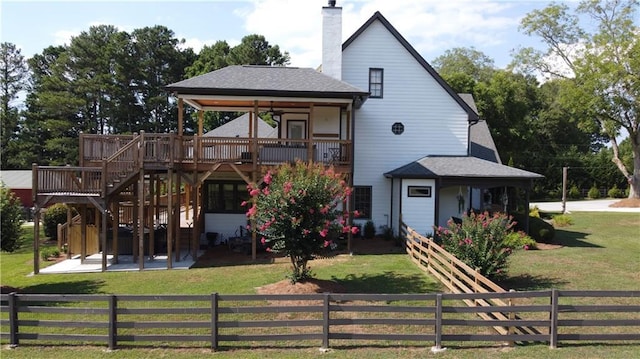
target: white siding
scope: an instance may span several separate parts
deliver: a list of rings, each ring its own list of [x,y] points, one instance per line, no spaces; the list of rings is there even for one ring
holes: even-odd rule
[[[331,134],[340,135],[340,109],[337,107],[315,107],[313,113],[313,122],[313,133],[326,134]]]
[[[384,68],[383,98],[368,99],[361,109],[354,111],[354,140],[355,146],[354,185],[373,185],[372,219],[377,226],[384,224],[385,216],[390,212],[390,194],[391,180],[383,178],[383,173],[387,172],[428,155],[467,155],[468,115],[460,106],[387,30],[382,24],[376,21],[363,32],[343,53],[343,80],[362,89],[368,89],[369,68]],[[391,131],[391,125],[396,122],[404,123],[405,131],[402,135],[394,135]]]
[[[435,219],[435,180],[427,179],[404,179],[402,182],[402,218],[405,224],[406,224],[420,234],[424,235],[433,233],[433,227]],[[408,197],[408,186],[430,186],[432,190],[432,197]]]
[[[443,227],[447,226],[447,221],[452,217],[457,217],[461,218],[469,206],[469,202],[468,187],[450,187],[442,188],[439,193],[439,221],[438,225]],[[459,211],[457,195],[461,192],[464,198],[464,210]]]
[[[212,213],[206,213],[204,217],[205,219],[205,232],[215,232],[219,233],[218,238],[219,241],[226,241],[228,238],[240,235],[239,226],[247,226],[247,218],[245,214],[234,214]],[[245,235],[247,232],[245,228]]]

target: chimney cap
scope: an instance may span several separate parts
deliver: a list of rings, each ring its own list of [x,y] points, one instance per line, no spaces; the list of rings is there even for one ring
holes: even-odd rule
[[[329,0],[328,3],[329,6],[331,7],[335,7],[336,3],[336,0]]]

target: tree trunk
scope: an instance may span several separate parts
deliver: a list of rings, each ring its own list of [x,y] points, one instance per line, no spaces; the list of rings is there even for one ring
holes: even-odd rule
[[[632,143],[633,159],[633,169],[632,175],[628,178],[629,186],[629,198],[635,198],[640,199],[640,146]]]

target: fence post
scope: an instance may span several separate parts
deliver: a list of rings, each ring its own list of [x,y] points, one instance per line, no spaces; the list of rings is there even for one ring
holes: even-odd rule
[[[10,293],[8,298],[9,314],[10,336],[10,347],[13,348],[17,347],[19,343],[18,335],[19,331],[18,320],[18,299],[15,292]]]
[[[442,293],[436,294],[436,298],[435,325],[435,346],[431,348],[431,352],[438,352],[443,350],[442,345],[442,316],[443,312],[442,303]]]
[[[516,320],[516,316],[515,311],[511,310],[508,315],[509,321],[514,321]],[[515,326],[511,324],[508,328],[507,333],[509,335],[514,335],[515,333]],[[508,303],[509,307],[513,307],[514,305],[514,299],[510,297],[509,296]],[[511,339],[507,341],[507,345],[510,346],[515,346],[515,341]],[[515,292],[515,290],[511,289],[508,291],[511,293]]]
[[[109,319],[108,350],[115,350],[117,346],[117,298],[114,294],[108,297],[109,313]]]
[[[212,293],[211,296],[211,350],[213,351],[217,350],[218,346],[218,317],[219,313],[218,309],[219,305],[219,300],[218,293]]]
[[[550,335],[550,349],[557,349],[558,323],[558,291],[554,288],[551,292],[551,301],[550,324],[549,333]]]
[[[322,349],[329,349],[329,324],[330,308],[329,303],[330,305],[330,293],[325,292],[323,300],[323,338]]]

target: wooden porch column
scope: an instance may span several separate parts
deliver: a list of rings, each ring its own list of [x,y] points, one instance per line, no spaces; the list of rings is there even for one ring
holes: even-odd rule
[[[198,136],[202,136],[203,134],[203,129],[204,111],[202,110],[198,110]]]
[[[167,170],[167,230],[166,234],[167,238],[167,270],[172,268],[172,254],[173,241],[175,233],[175,228],[174,230],[175,223],[173,220],[172,211],[173,213],[173,176],[172,169]]]
[[[184,101],[181,97],[178,100],[178,136],[182,136],[183,134],[183,115]]]
[[[307,132],[306,136],[307,140],[307,160],[310,164],[315,161],[314,156],[313,132],[314,118],[313,111],[314,113],[314,105],[312,102],[309,106],[309,123],[307,127]]]
[[[257,162],[258,144],[257,140],[258,136],[258,113],[259,109],[257,99],[254,102],[254,124],[253,128],[254,146],[253,157],[252,180],[254,185],[257,185],[258,167]],[[252,260],[255,261],[257,257],[257,243],[256,224],[256,220],[251,220],[252,237]],[[255,196],[254,199],[255,202]]]

